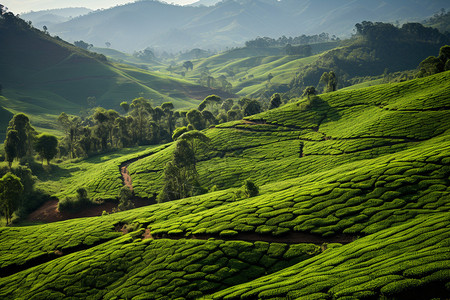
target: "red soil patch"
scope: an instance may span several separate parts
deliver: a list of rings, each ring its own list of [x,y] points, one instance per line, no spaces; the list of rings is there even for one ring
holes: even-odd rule
[[[151,239],[153,239],[153,237],[152,237],[150,229],[147,228],[142,236],[142,240]]]
[[[131,176],[130,176],[128,171],[127,169],[127,165],[121,167],[121,174],[123,178],[124,184],[126,186],[132,191],[133,189]]]
[[[101,216],[103,211],[110,213],[112,212],[113,208],[117,207],[117,203],[109,202],[104,202],[103,204],[99,205],[92,206],[85,209],[76,213],[64,212],[59,212],[57,208],[58,204],[58,200],[50,200],[45,203],[38,209],[30,214],[27,219],[27,221],[32,222],[42,222],[47,223],[60,221],[69,219],[87,217]],[[132,201],[136,208],[145,206],[151,204],[148,200],[142,199],[136,199]]]

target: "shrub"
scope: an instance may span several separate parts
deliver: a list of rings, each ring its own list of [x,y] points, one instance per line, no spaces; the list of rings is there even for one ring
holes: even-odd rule
[[[76,197],[67,197],[59,201],[58,206],[58,210],[61,212],[67,211],[70,212],[77,212],[88,206],[92,205],[92,203],[88,197],[87,189],[83,188],[79,188],[78,190],[77,188],[77,193]]]
[[[254,182],[250,180],[246,180],[242,188],[243,188],[244,195],[248,198],[257,196],[259,193],[259,189]]]

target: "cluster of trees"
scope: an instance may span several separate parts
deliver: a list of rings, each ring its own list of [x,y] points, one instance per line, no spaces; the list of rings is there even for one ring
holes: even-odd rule
[[[164,169],[164,185],[161,191],[158,195],[157,202],[165,202],[183,198],[204,193],[205,191],[198,182],[198,174],[196,168],[197,159],[196,157],[197,153],[200,148],[206,148],[210,140],[201,132],[197,130],[192,130],[182,134],[178,137],[176,139],[175,149],[172,155],[172,159],[166,165]]]
[[[231,83],[230,83],[225,75],[221,75],[217,77],[216,78],[212,76],[208,68],[205,67],[201,69],[200,76],[197,82],[201,85],[210,88],[216,88],[231,93],[233,87]]]
[[[306,57],[311,56],[312,54],[312,49],[310,45],[305,45],[293,46],[290,44],[288,44],[285,48],[286,54],[289,55],[300,55]]]
[[[135,57],[143,61],[147,62],[151,62],[155,60],[157,60],[157,58],[154,53],[150,48],[146,48],[146,49],[139,51],[136,52],[132,55]]]
[[[301,68],[289,84],[289,95],[297,95],[309,86],[315,86],[318,90],[327,80],[322,77],[324,73],[332,70],[339,79],[336,88],[344,87],[354,83],[358,80],[369,77],[380,76],[384,74],[415,69],[421,60],[436,52],[441,46],[450,43],[450,36],[441,33],[436,29],[425,27],[418,23],[408,23],[400,27],[387,23],[364,21],[355,25],[356,34],[352,39],[347,41],[345,47],[335,49],[321,55],[317,61]],[[443,70],[437,59],[431,58],[424,64],[424,69],[433,69],[437,64],[437,69]],[[329,88],[327,83],[325,90]]]
[[[85,50],[88,50],[92,48],[93,46],[93,44],[89,44],[81,40],[79,41],[75,41],[73,44],[76,46]]]
[[[404,40],[429,41],[440,43],[445,43],[448,38],[437,29],[429,27],[426,27],[419,23],[406,23],[401,28],[389,23],[377,22],[364,21],[355,25],[356,32],[357,36],[363,37],[369,41],[374,43],[392,40],[400,41]]]
[[[176,125],[177,120],[181,117],[180,112],[174,112],[174,105],[170,102],[163,103],[162,106],[152,107],[151,102],[147,99],[141,97],[133,100],[130,105],[128,102],[122,102],[120,105],[123,110],[124,116],[112,109],[108,110],[99,107],[95,109],[91,115],[85,118],[81,118],[77,116],[71,116],[62,112],[58,118],[58,122],[66,134],[60,148],[60,155],[71,158],[87,156],[95,153],[108,151],[114,149],[139,145],[164,143],[171,140],[171,135]]]
[[[21,182],[20,178],[8,171],[4,176],[0,178],[0,208],[2,212],[6,219],[6,225],[10,224],[11,222],[13,212],[18,208],[19,205],[18,198],[19,200],[23,191],[23,186]]]
[[[330,36],[328,33],[320,33],[322,34],[307,36],[308,35],[303,35],[295,37],[288,37],[284,36],[277,38],[279,39],[275,39],[268,37],[257,37],[256,39],[245,42],[245,46],[251,48],[259,48],[280,47],[284,47],[288,45],[304,45],[320,43],[334,41],[340,41],[335,35]]]
[[[42,158],[42,160],[46,159],[48,164],[50,164],[50,160],[54,158],[57,154],[58,141],[56,136],[46,133],[38,134],[36,130],[31,126],[29,118],[24,113],[20,113],[13,116],[9,123],[4,144],[6,159],[10,167],[10,169],[14,160],[20,160],[23,158],[30,158],[32,159],[35,152]]]
[[[442,47],[441,46],[438,57],[430,56],[424,60],[420,63],[419,68],[418,77],[423,77],[431,75],[450,70],[450,46],[448,45]]]
[[[96,153],[109,151],[113,149],[117,149],[139,145],[160,144],[174,140],[184,133],[193,130],[202,130],[223,122],[239,120],[246,116],[254,115],[268,109],[272,109],[280,106],[282,102],[280,94],[275,94],[265,102],[254,99],[244,98],[237,100],[230,99],[222,100],[218,95],[210,95],[201,102],[198,107],[187,111],[175,111],[172,102],[165,102],[160,106],[153,107],[150,101],[141,97],[133,100],[130,104],[124,101],[120,105],[123,110],[123,115],[113,109],[108,110],[99,107],[94,109],[92,114],[85,118],[68,115],[63,112],[58,118],[58,122],[66,134],[59,144],[57,153],[62,157],[74,158],[88,156]],[[50,152],[40,155],[46,159],[54,153]],[[47,135],[42,135],[42,140],[48,139]],[[52,144],[47,141],[47,145]]]

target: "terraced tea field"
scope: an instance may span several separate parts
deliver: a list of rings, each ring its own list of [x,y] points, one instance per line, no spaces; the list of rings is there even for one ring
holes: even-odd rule
[[[202,195],[98,217],[75,219],[42,225],[0,228],[0,298],[11,299],[278,299],[447,299],[450,294],[450,180],[450,71],[437,75],[407,82],[332,93],[306,99],[240,121],[222,124],[204,131],[211,140],[209,149],[198,153],[198,171],[201,184],[209,189],[215,185],[219,190]],[[103,178],[83,179],[80,169],[58,183],[60,195],[70,195],[77,187],[87,186],[96,199],[115,198],[121,183],[119,166],[127,163],[134,190],[141,197],[153,197],[162,186],[162,171],[173,150],[173,144],[153,148],[129,150],[106,157],[101,156],[79,163],[86,169],[98,169]],[[246,179],[252,179],[260,188],[259,195],[249,198],[239,197],[237,191]]]

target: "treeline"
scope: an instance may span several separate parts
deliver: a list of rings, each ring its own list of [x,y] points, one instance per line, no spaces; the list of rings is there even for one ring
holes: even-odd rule
[[[391,40],[400,41],[422,41],[433,42],[443,44],[447,42],[450,37],[448,34],[443,34],[437,29],[429,27],[426,27],[419,23],[406,23],[401,28],[389,23],[364,21],[355,25],[357,36],[363,37],[368,41],[374,43],[384,43]]]
[[[219,96],[211,95],[205,98],[198,107],[190,110],[175,110],[172,102],[166,102],[159,106],[153,107],[150,100],[142,98],[134,99],[131,103],[121,102],[122,114],[112,109],[108,110],[98,107],[87,117],[83,118],[62,113],[58,118],[58,122],[65,133],[65,137],[60,142],[58,146],[58,156],[70,158],[85,157],[98,153],[126,147],[166,143],[172,141],[185,132],[192,130],[202,130],[223,122],[239,120],[246,116],[256,114],[268,109],[272,109],[280,106],[282,102],[279,94],[274,94],[270,100],[260,100],[245,98],[236,100],[230,99],[222,100]]]
[[[289,84],[289,95],[293,96],[302,92],[306,87],[311,86],[319,87],[322,75],[326,72],[333,70],[338,79],[337,88],[341,88],[359,82],[365,78],[382,76],[387,79],[389,74],[402,71],[415,69],[424,58],[439,51],[440,46],[450,43],[450,36],[441,33],[436,29],[425,27],[418,23],[408,23],[400,27],[387,23],[365,21],[355,25],[356,35],[351,39],[344,42],[344,47],[332,50],[320,56],[317,61],[301,68]],[[430,59],[428,66],[430,68],[433,63]]]
[[[25,114],[20,113],[13,116],[9,123],[7,131],[6,139],[4,143],[5,156],[8,166],[0,168],[0,212],[6,219],[7,224],[11,223],[12,218],[15,211],[17,217],[22,217],[28,212],[33,210],[44,201],[50,197],[40,190],[35,189],[34,185],[37,179],[34,175],[31,168],[36,167],[34,161],[36,154],[43,160],[46,159],[48,164],[50,160],[56,156],[58,140],[55,136],[45,133],[38,133],[31,125],[29,119]],[[13,168],[12,165],[14,161],[18,161],[19,165]]]
[[[268,37],[257,37],[256,39],[245,42],[245,46],[251,48],[259,48],[280,47],[284,47],[288,45],[305,45],[335,41],[340,41],[335,35],[330,36],[328,33],[320,33],[322,34],[307,36],[308,35],[303,35],[295,37],[289,37],[283,36],[276,39]]]

